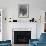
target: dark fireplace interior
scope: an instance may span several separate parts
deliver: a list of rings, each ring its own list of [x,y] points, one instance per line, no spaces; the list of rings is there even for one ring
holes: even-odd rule
[[[29,43],[29,39],[31,39],[31,31],[14,31],[14,44],[28,44]]]

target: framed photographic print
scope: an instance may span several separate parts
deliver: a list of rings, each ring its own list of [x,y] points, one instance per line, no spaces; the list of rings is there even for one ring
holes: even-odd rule
[[[21,18],[28,18],[29,16],[29,4],[20,4],[19,6],[19,10],[18,8],[19,12],[18,17]]]

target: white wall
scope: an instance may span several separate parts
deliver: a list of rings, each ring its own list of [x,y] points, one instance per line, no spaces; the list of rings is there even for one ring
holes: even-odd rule
[[[24,3],[22,2],[27,3],[29,3],[31,5],[31,9],[34,8],[39,8],[46,11],[46,7],[45,3],[46,5],[46,0],[0,0],[0,8],[15,8],[17,3],[21,3],[19,2]]]
[[[37,39],[39,39],[42,32],[43,34],[44,32],[44,28],[45,16],[45,11],[41,10],[41,23],[37,23],[37,30],[36,28],[37,32]]]

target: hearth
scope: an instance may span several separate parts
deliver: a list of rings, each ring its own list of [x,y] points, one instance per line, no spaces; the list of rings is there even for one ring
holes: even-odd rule
[[[29,43],[29,39],[31,39],[31,31],[14,31],[14,44],[28,44]]]

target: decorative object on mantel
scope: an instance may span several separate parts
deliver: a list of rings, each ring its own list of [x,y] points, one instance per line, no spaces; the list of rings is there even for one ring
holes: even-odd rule
[[[31,22],[32,22],[32,20],[28,20]]]
[[[10,22],[12,22],[12,18],[10,16],[9,21]]]
[[[35,22],[37,22],[36,20]]]
[[[31,19],[33,20],[29,20],[30,22],[34,22],[34,18]]]
[[[34,22],[34,18],[32,18],[32,22]]]
[[[6,21],[6,16],[5,19]]]
[[[11,19],[10,17],[9,19]]]
[[[9,22],[11,22],[10,20]]]
[[[21,18],[28,18],[29,16],[29,4],[20,4],[19,7],[19,12],[18,17]]]
[[[17,20],[13,20],[13,22],[17,22]]]

